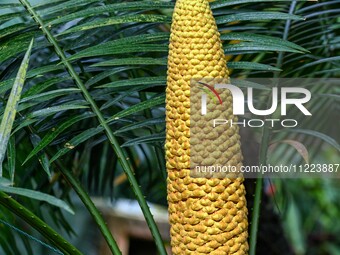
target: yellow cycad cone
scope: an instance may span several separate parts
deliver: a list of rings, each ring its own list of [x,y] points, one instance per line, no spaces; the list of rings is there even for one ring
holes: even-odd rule
[[[171,247],[174,255],[180,255],[191,254],[195,255],[206,254],[216,255],[237,254],[247,254],[248,249],[247,238],[247,211],[243,178],[230,179],[226,178],[190,178],[190,79],[195,78],[207,77],[214,78],[228,78],[228,72],[219,34],[207,0],[178,0],[175,8],[171,30],[168,64],[168,73],[166,94],[166,119],[167,123],[166,142],[166,151],[168,178],[168,191],[169,213],[171,228]],[[229,129],[225,140],[218,140],[226,146],[220,157],[228,157],[228,163],[240,167],[242,158],[237,126]],[[227,103],[231,106],[231,97],[227,97]],[[236,120],[229,110],[228,115]]]

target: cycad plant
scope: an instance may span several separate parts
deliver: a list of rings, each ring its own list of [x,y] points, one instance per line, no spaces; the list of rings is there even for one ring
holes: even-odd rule
[[[138,201],[153,236],[159,254],[166,254],[163,241],[145,200],[166,205],[166,175],[164,145],[165,137],[165,93],[169,37],[174,1],[68,0],[45,1],[20,0],[2,0],[0,4],[0,111],[2,121],[0,131],[0,254],[36,254],[34,247],[42,244],[57,254],[87,254],[81,247],[76,247],[59,234],[64,229],[72,235],[72,227],[63,212],[74,213],[71,197],[74,191],[85,206],[114,254],[120,254],[119,249],[90,195],[134,198]],[[221,36],[231,77],[255,78],[260,77],[326,78],[339,76],[339,0],[318,2],[286,0],[279,1],[257,0],[218,0],[209,2]],[[306,123],[303,127],[286,133],[261,127],[253,132],[260,145],[259,161],[262,165],[278,159],[292,162],[300,162],[296,149],[308,148],[309,161],[338,157],[339,147],[337,140],[338,131],[334,123],[339,111],[337,102],[338,86],[313,86],[309,89],[320,98],[314,106],[324,119]],[[285,226],[286,234],[297,254],[336,254],[339,250],[339,241],[310,248],[308,243],[309,233],[314,231],[316,216],[310,217],[308,224],[301,219],[309,207],[298,206],[303,197],[290,195],[298,187],[329,187],[323,198],[318,192],[306,190],[311,207],[327,208],[327,212],[317,225],[333,234],[340,230],[328,223],[339,215],[339,207],[336,203],[339,185],[326,180],[284,182],[286,180],[274,180],[277,190],[278,208],[284,207],[289,209],[279,211],[281,216],[290,219]],[[256,187],[254,209],[250,208],[250,253],[255,254],[262,184],[259,178]],[[307,224],[309,229],[297,233],[290,221],[300,219],[300,226]],[[294,203],[294,208],[287,206]]]

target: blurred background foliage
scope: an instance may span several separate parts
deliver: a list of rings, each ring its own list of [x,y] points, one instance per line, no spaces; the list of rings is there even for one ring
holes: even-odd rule
[[[0,8],[0,114],[4,113],[8,98],[24,54],[33,38],[34,42],[25,82],[4,163],[3,181],[11,181],[13,187],[39,191],[61,199],[71,205],[76,214],[72,216],[64,211],[45,202],[23,196],[12,195],[15,199],[31,210],[86,254],[93,254],[82,240],[90,240],[97,230],[87,232],[82,226],[88,219],[84,206],[78,199],[60,169],[70,172],[91,196],[136,199],[126,174],[101,125],[95,112],[74,78],[79,78],[110,127],[134,173],[142,191],[148,201],[166,206],[166,174],[164,156],[165,125],[164,118],[167,53],[173,1],[64,0],[48,1],[29,1],[36,13],[35,20],[28,10],[27,1],[1,0]],[[338,0],[311,2],[301,1],[220,0],[210,3],[221,35],[232,78],[339,78],[340,63],[339,48],[340,9]],[[260,222],[258,253],[273,254],[340,254],[340,196],[340,185],[337,179],[274,179],[265,181]],[[292,130],[288,133],[278,127],[271,130],[268,162],[274,164],[280,163],[304,164],[302,156],[288,144],[277,142],[290,139],[308,150],[309,162],[339,163],[339,84],[322,86],[312,83],[308,88],[316,100],[309,106],[312,112],[318,112],[318,118],[299,118],[304,131]],[[6,222],[34,236],[44,239],[18,216],[1,206],[0,217],[5,223],[0,223],[0,254],[46,254],[46,250],[39,252],[43,246],[7,226]],[[254,164],[258,162],[258,149],[262,132],[261,128],[243,130],[245,163]],[[250,214],[252,206],[253,180],[247,180]],[[66,59],[61,61],[55,45],[64,51]],[[258,96],[268,97],[268,89],[258,89]],[[42,28],[50,30],[53,41],[46,34]],[[70,74],[67,64],[71,65],[75,72]]]

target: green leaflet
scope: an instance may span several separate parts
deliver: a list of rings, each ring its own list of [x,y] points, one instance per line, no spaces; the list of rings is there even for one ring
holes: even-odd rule
[[[46,202],[50,204],[61,208],[67,211],[72,214],[74,214],[74,212],[68,204],[67,204],[63,201],[53,196],[33,190],[15,187],[7,186],[0,185],[0,191],[2,191],[8,193],[19,195],[31,198],[37,200]]]
[[[138,15],[133,15],[121,16],[109,18],[102,19],[90,22],[80,25],[71,28],[61,33],[60,35],[82,31],[108,26],[112,25],[128,23],[133,22],[151,22],[168,23],[172,20],[170,18],[164,15],[140,14]]]
[[[301,230],[303,222],[301,216],[302,215],[298,213],[298,207],[294,199],[291,199],[286,212],[287,216],[287,232],[292,233],[289,237],[295,252],[298,254],[302,254],[306,252],[306,242],[303,235]]]
[[[251,70],[270,71],[280,71],[282,70],[275,67],[269,65],[257,63],[251,62],[238,61],[240,62],[229,62],[227,63],[227,67],[232,69]]]
[[[146,77],[136,78],[125,80],[120,80],[116,81],[106,84],[100,86],[97,88],[122,88],[139,85],[164,85],[165,87],[166,81],[166,77],[164,76],[159,76],[155,77]]]
[[[48,157],[47,156],[45,153],[40,153],[36,156],[38,156],[40,165],[41,165],[44,170],[50,179],[51,179],[51,174]],[[31,142],[33,146],[34,147],[35,147],[41,142],[41,138],[36,134],[31,134],[30,137]]]
[[[100,62],[96,64],[92,65],[97,67],[102,66],[107,66],[126,65],[162,65],[166,66],[167,64],[167,59],[165,58],[156,58],[140,57],[136,57],[134,58],[118,58],[111,60]]]
[[[0,93],[3,93],[10,89],[12,86],[14,81],[15,81],[14,77],[13,79],[10,79],[0,82]]]
[[[16,23],[16,24],[6,27],[0,30],[0,39],[2,39],[7,36],[21,31],[28,28],[33,28],[33,25],[29,25],[21,23]],[[12,38],[12,40],[7,40],[4,44],[0,45],[0,49],[1,49],[2,45],[6,45],[5,46],[9,45],[12,47],[8,47],[8,50],[15,46],[16,46],[17,49],[19,45],[13,45],[13,41],[17,41],[17,43],[22,43],[24,38],[25,39],[27,40],[24,42],[27,46],[20,50],[24,51],[25,48],[29,45],[30,41],[30,40],[36,32],[30,32],[30,34],[22,34],[14,38]],[[2,55],[1,62],[4,57]],[[6,54],[6,52],[1,53],[4,54]],[[17,53],[21,51],[16,52]]]
[[[216,18],[216,23],[219,24],[223,24],[232,22],[237,21],[250,21],[269,20],[267,21],[274,20],[280,20],[278,19],[287,20],[303,20],[303,18],[299,16],[284,13],[276,12],[248,12],[244,13],[241,13],[226,15],[219,17]]]
[[[325,63],[333,61],[336,62],[340,60],[340,56],[337,56],[333,57],[325,58],[318,60],[317,60],[307,64],[302,65],[298,68],[294,71],[299,70],[309,67],[322,63]]]
[[[12,13],[1,15],[0,16],[0,24],[2,23],[6,23],[5,22],[14,18],[20,17],[24,15],[24,13],[20,12],[15,12],[17,13]]]
[[[40,83],[38,83],[34,86],[29,89],[22,95],[23,99],[23,100],[27,97],[34,96],[38,94],[48,88],[59,83],[69,80],[72,80],[68,77],[52,77],[54,78],[47,79]]]
[[[64,66],[62,65],[58,65],[58,63],[54,63],[56,64],[46,65],[41,67],[35,68],[27,72],[27,78],[32,78],[37,77],[46,73],[58,70],[63,70],[64,68]]]
[[[146,52],[167,52],[168,48],[168,45],[154,44],[131,44],[133,45],[119,46],[114,46],[104,47],[98,50],[90,52],[76,54],[69,59],[69,60],[73,60],[85,57],[89,57],[100,56],[127,53]]]
[[[136,129],[148,127],[149,128],[157,124],[161,124],[164,123],[164,116],[163,116],[159,118],[156,118],[148,119],[135,123],[131,123],[133,124],[126,125],[116,131],[115,134],[118,134],[130,131],[136,130]]]
[[[154,134],[148,135],[141,137],[139,137],[132,139],[129,140],[122,145],[124,147],[135,146],[135,145],[151,143],[159,142],[164,143],[165,138],[165,134],[163,133],[159,133],[161,134]]]
[[[7,150],[7,155],[8,165],[9,175],[12,183],[13,182],[14,182],[15,169],[16,157],[16,151],[15,140],[15,136],[11,136],[9,139]]]
[[[166,103],[165,102],[165,97],[164,95],[160,95],[160,96],[155,97],[134,105],[124,110],[123,110],[116,114],[111,117],[108,121],[109,122],[110,122],[117,119],[128,116],[135,113],[151,108],[158,105]]]
[[[149,46],[143,43],[165,41],[169,41],[169,33],[156,33],[154,34],[145,34],[133,36],[128,36],[124,38],[114,40],[90,47],[87,48],[75,54],[68,59],[73,60],[78,59],[84,57],[91,57],[112,54],[123,53],[127,52],[131,52],[130,48],[135,49],[137,45],[137,47]],[[136,51],[142,52],[145,50],[143,49]]]
[[[301,8],[297,10],[296,9],[296,14],[304,13],[305,12],[309,10],[320,9],[320,8],[328,5],[339,4],[340,2],[339,0],[333,0],[331,1],[326,1],[315,3],[311,5],[307,5],[306,7]]]
[[[85,86],[89,87],[106,78],[112,75],[129,70],[133,70],[135,68],[133,67],[118,67],[116,68],[111,68],[111,69],[107,71],[103,71],[97,75],[94,76],[89,79],[85,84]]]
[[[169,2],[155,1],[137,1],[133,2],[126,2],[95,7],[79,11],[51,21],[46,25],[54,25],[67,22],[72,21],[78,18],[85,18],[90,17],[96,15],[100,15],[104,13],[113,13],[119,11],[143,10],[148,10],[162,8],[173,8],[174,4]]]
[[[212,10],[217,9],[222,7],[236,5],[245,3],[268,2],[273,2],[273,0],[218,0],[220,1],[215,1],[211,3],[210,4]],[[289,2],[292,0],[278,0],[281,2]],[[309,1],[307,0],[299,0],[302,1]]]
[[[67,88],[63,89],[59,89],[46,92],[38,94],[34,93],[32,93],[32,96],[28,96],[21,99],[19,103],[23,103],[29,101],[35,101],[42,102],[47,101],[56,97],[58,97],[64,95],[76,93],[80,92],[80,90],[76,88]]]
[[[19,102],[23,86],[25,82],[27,69],[28,69],[29,60],[31,52],[33,45],[33,39],[32,39],[27,51],[22,62],[17,75],[10,94],[1,123],[0,128],[0,177],[2,177],[2,166],[6,151],[9,138],[10,137],[13,124],[18,106],[18,102]]]
[[[63,105],[50,107],[43,109],[35,111],[27,115],[27,118],[31,118],[45,116],[45,117],[59,112],[73,109],[83,109],[88,108],[88,106],[73,104],[67,104]]]
[[[17,36],[9,41],[8,40],[3,43],[0,43],[0,53],[1,51],[0,58],[0,62],[2,62],[12,57],[17,55],[18,53],[22,52],[29,47],[30,41],[32,38],[32,34],[28,36],[26,35],[21,35]],[[6,36],[16,31],[6,31],[10,28],[8,28],[0,30],[0,40],[1,42],[1,38]],[[21,24],[19,24],[20,28],[23,29],[27,27],[27,25]]]
[[[240,42],[242,43],[225,45],[224,48],[226,54],[229,55],[235,55],[244,54],[249,52],[260,51],[269,52],[267,51],[283,52],[287,52],[302,53],[301,51],[287,47],[268,44],[260,44],[256,42]]]
[[[100,133],[105,129],[101,127],[96,127],[98,128],[92,128],[88,129],[80,134],[76,136],[66,143],[65,142],[64,148],[60,150],[50,159],[50,163],[51,163],[56,160],[63,155],[69,151],[73,149],[81,143],[96,135]]]
[[[62,11],[66,9],[69,9],[74,7],[78,7],[96,2],[98,2],[98,0],[70,0],[72,1],[64,0],[54,0],[52,1],[42,1],[41,3],[34,6],[35,9],[39,10],[41,9],[40,13],[43,14],[49,14]],[[51,7],[48,7],[46,8],[47,5],[51,5]]]
[[[14,134],[21,129],[32,124],[37,121],[39,120],[37,119],[27,119],[23,120],[18,120],[14,122],[16,123],[14,123],[16,127],[12,133],[13,134]]]
[[[16,3],[9,3],[7,4],[0,4],[0,9],[11,8],[21,7],[21,5]]]
[[[0,177],[0,185],[5,186],[12,186],[13,184],[14,183],[10,180],[3,177]]]
[[[69,119],[54,129],[54,128],[42,138],[42,140],[37,143],[34,148],[29,155],[28,155],[23,164],[24,164],[35,155],[38,153],[53,141],[60,134],[66,129],[73,125],[74,124],[86,118],[88,118],[94,116],[92,113],[87,112],[81,115],[76,115],[76,116]]]
[[[156,83],[150,83],[152,84],[144,85],[132,86],[131,88],[127,89],[125,93],[121,94],[113,99],[112,101],[108,101],[108,102],[102,105],[100,109],[103,110],[108,108],[123,101],[123,99],[133,95],[134,94],[143,90],[161,85],[162,87],[162,84]]]
[[[229,32],[231,33],[226,33],[221,35],[221,40],[238,40],[245,41],[256,42],[260,44],[270,44],[278,46],[276,47],[282,46],[286,48],[290,48],[295,49],[301,51],[308,52],[307,50],[300,46],[294,43],[284,40],[283,39],[271,36],[254,34],[247,33]]]

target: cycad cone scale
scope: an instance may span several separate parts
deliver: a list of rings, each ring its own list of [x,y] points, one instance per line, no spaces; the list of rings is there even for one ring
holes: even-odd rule
[[[173,255],[180,255],[191,254],[195,255],[206,254],[216,255],[237,254],[247,254],[248,249],[247,238],[247,211],[243,178],[232,179],[226,178],[190,178],[190,80],[195,77],[228,78],[228,71],[219,33],[207,0],[178,0],[174,11],[171,31],[168,64],[168,73],[166,95],[166,120],[167,124],[166,141],[166,151],[168,178],[168,190],[169,218],[171,226],[171,243]],[[224,142],[231,145],[220,155],[227,155],[231,163],[240,167],[242,158],[238,132],[238,127],[228,130],[228,140]],[[230,106],[232,98],[228,97],[229,102]]]

